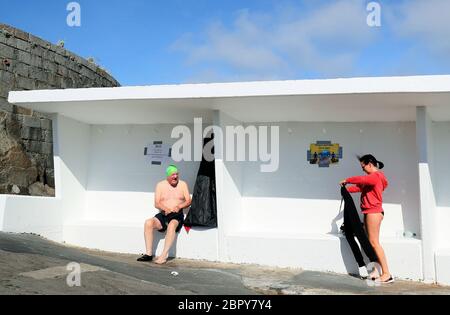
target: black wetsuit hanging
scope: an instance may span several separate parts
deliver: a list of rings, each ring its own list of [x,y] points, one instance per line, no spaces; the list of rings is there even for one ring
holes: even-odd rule
[[[216,196],[215,173],[215,164],[214,160],[207,162],[202,154],[202,159],[194,187],[191,207],[184,222],[184,226],[188,228],[198,226],[212,228],[217,227],[217,215]],[[214,135],[209,138],[204,138],[204,145],[213,139]],[[214,148],[211,149],[212,153],[214,154]]]
[[[364,260],[360,248],[356,242],[355,237],[356,236],[362,248],[367,256],[371,262],[379,262],[376,254],[368,239],[367,235],[360,220],[357,209],[354,202],[352,197],[345,187],[346,186],[341,186],[341,194],[345,203],[344,208],[344,226],[343,231],[358,264],[360,268],[361,267],[365,266]]]

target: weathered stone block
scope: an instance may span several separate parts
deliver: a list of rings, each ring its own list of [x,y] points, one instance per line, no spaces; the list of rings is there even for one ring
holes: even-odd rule
[[[18,115],[31,116],[33,115],[33,110],[31,109],[26,108],[19,106],[15,106],[14,113]]]
[[[31,65],[32,67],[41,68],[43,67],[43,60],[40,56],[34,55],[32,53],[31,58]]]
[[[35,89],[48,89],[50,88],[50,84],[48,82],[44,81],[36,80],[35,83]]]
[[[40,128],[41,124],[40,123],[40,119],[34,117],[30,117],[24,116],[23,119],[23,125],[27,127],[38,128]]]
[[[14,32],[15,37],[19,38],[20,39],[25,41],[29,41],[29,34],[25,32],[18,29],[15,29]]]
[[[53,153],[53,145],[52,143],[48,143],[44,142],[43,141],[42,146],[41,152],[44,154],[52,155]]]
[[[29,78],[36,80],[43,81],[45,81],[44,82],[48,80],[48,72],[37,68],[34,67],[30,68]]]
[[[53,63],[54,61],[54,53],[48,49],[44,47],[43,46],[43,51],[42,58],[45,60],[47,60]]]
[[[34,80],[24,77],[20,76],[16,78],[17,82],[17,87],[20,89],[28,90],[32,90],[35,89],[35,84]]]
[[[0,71],[0,81],[4,82],[4,83],[12,86],[14,84],[15,78],[14,74],[12,72],[6,71]]]
[[[14,28],[8,25],[1,23],[0,24],[0,30],[1,30],[5,31],[12,35],[14,34]]]
[[[42,64],[43,68],[47,70],[48,71],[53,73],[57,71],[57,65],[53,62],[49,60],[45,59],[43,59],[43,63]]]
[[[20,135],[20,131],[21,125],[20,127],[20,122],[15,119],[14,115],[12,115],[11,119],[7,119],[6,122],[6,128],[8,132],[9,136],[16,138],[14,139],[19,139]]]
[[[75,82],[71,79],[66,77],[63,77],[62,82],[62,86],[61,86],[63,89],[72,88],[76,86]]]
[[[18,51],[18,61],[22,62],[29,65],[31,64],[31,53],[22,51]]]
[[[10,85],[2,81],[0,81],[0,98],[2,98],[7,99],[9,91],[10,91]]]
[[[45,174],[47,185],[52,188],[55,188],[55,181],[54,174],[53,163],[51,167],[52,168],[48,168],[45,170]]]
[[[27,52],[31,52],[31,47],[29,42],[25,41],[19,39],[19,40],[16,41],[16,48],[23,51]]]
[[[4,43],[9,46],[14,48],[14,49],[16,48],[18,39],[12,36],[13,37],[9,37],[5,38],[5,39]]]
[[[37,45],[41,47],[45,47],[49,44],[50,44],[49,42],[44,40],[40,38],[30,34],[29,37],[29,41],[32,43]]]
[[[29,75],[29,70],[30,66],[24,63],[20,62],[17,62],[12,69],[12,71],[16,74],[24,77],[28,77]]]
[[[56,63],[61,65],[65,65],[67,62],[66,63],[67,59],[65,57],[58,54],[56,54],[54,58],[54,59]]]
[[[0,58],[4,58],[15,59],[15,55],[14,50],[13,48],[2,43],[0,43]]]
[[[14,109],[14,105],[7,102],[5,99],[1,98],[0,99],[0,111],[9,112],[7,113],[12,113]]]
[[[58,65],[57,70],[57,74],[63,76],[67,76],[68,74],[68,69],[65,67],[61,65]]]
[[[35,56],[41,57],[41,59],[44,55],[44,48],[36,44],[32,44],[31,49],[31,54]],[[41,65],[42,67],[42,64]]]
[[[52,154],[47,156],[45,161],[46,161],[47,170],[48,169],[53,169],[54,167],[54,159],[53,152]],[[53,185],[52,187],[54,187]]]
[[[59,76],[56,74],[49,72],[47,74],[47,82],[50,86],[57,87],[59,86],[60,82],[60,76]]]
[[[40,141],[42,140],[42,133],[40,128],[24,127],[21,130],[21,138],[23,139],[27,139],[31,140]]]
[[[47,130],[51,131],[52,129],[52,121],[49,119],[41,119],[40,122],[41,129],[46,130]]]
[[[41,143],[37,141],[28,140],[30,141],[28,141],[24,140],[23,143],[24,143],[27,150],[27,151],[37,153],[41,153]]]
[[[42,130],[42,140],[45,142],[49,143],[53,143],[53,135],[51,130]]]

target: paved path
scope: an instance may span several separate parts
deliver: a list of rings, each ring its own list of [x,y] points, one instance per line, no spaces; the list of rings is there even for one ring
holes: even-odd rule
[[[164,267],[151,263],[139,263],[134,255],[117,254],[70,247],[48,241],[35,235],[23,234],[10,234],[0,233],[0,294],[116,294],[211,295],[251,295],[294,294],[298,295],[335,294],[450,294],[450,287],[443,287],[412,282],[398,281],[394,284],[377,287],[351,276],[326,273],[303,271],[299,269],[289,269],[273,268],[251,265],[224,264],[180,259],[172,259]],[[80,286],[68,287],[67,280],[69,272],[66,267],[72,261],[81,265]]]

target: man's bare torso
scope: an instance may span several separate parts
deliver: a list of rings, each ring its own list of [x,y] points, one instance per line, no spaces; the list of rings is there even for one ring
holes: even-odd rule
[[[187,200],[185,200],[183,187],[187,184],[180,180],[176,187],[171,186],[166,179],[158,184],[160,190],[161,196],[161,204],[170,209],[180,205]]]

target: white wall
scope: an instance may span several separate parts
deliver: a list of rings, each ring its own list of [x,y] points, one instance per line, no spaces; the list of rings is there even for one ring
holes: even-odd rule
[[[3,231],[4,227],[4,219],[6,203],[7,196],[5,195],[0,195],[0,231]]]
[[[3,231],[17,233],[34,233],[55,241],[61,242],[63,239],[63,213],[61,205],[61,200],[56,198],[21,196],[4,196],[5,203]]]
[[[247,162],[243,167],[243,183],[242,187],[243,203],[243,231],[253,230],[282,231],[286,233],[336,233],[339,222],[335,221],[338,214],[341,197],[338,182],[348,177],[363,174],[356,158],[357,154],[371,153],[386,164],[384,171],[389,181],[389,186],[384,195],[385,220],[382,226],[382,237],[394,237],[406,230],[413,231],[419,235],[418,183],[417,161],[414,123],[323,123],[292,122],[276,124],[280,126],[280,169],[274,173],[263,173],[259,171],[260,162]],[[322,140],[340,144],[343,148],[344,159],[329,168],[320,168],[316,165],[310,165],[306,159],[310,144]],[[355,201],[359,204],[359,197],[355,194]]]
[[[90,137],[91,129],[90,125],[59,115],[53,117],[54,135],[55,175],[56,193],[56,197],[62,198],[61,211],[64,211],[64,220],[65,222],[79,219],[83,217],[86,206],[86,192],[88,172],[90,145]]]
[[[219,236],[219,258],[223,261],[229,261],[228,249],[226,239],[227,235],[234,232],[239,229],[241,223],[241,205],[242,197],[241,193],[242,187],[242,163],[226,161],[226,137],[224,132],[223,139],[215,135],[215,147],[216,157],[215,161],[216,177],[217,208],[218,214]],[[222,131],[226,131],[226,126],[231,126],[242,125],[242,122],[222,112],[215,112],[214,124],[221,127]]]
[[[449,227],[450,223],[450,167],[449,159],[450,155],[450,122],[434,122],[432,130],[433,138],[433,166],[432,177],[437,206],[437,224],[438,248],[443,248],[450,249],[450,231]]]
[[[60,115],[54,115],[53,120],[54,158],[56,194],[54,198],[18,196],[6,196],[4,200],[3,230],[7,232],[28,233],[35,233],[56,241],[64,241],[63,226],[66,221],[82,217],[85,209],[85,190],[87,178],[87,170],[90,135],[90,129],[88,125]]]
[[[169,164],[174,163],[179,167],[181,180],[186,181],[192,194],[200,162],[175,162],[171,160],[161,166],[151,165],[144,155],[144,148],[154,141],[162,141],[166,144],[172,145],[178,140],[170,138],[174,125],[94,125],[92,127],[88,182],[87,189],[87,208],[85,219],[90,220],[101,220],[125,222],[142,222],[158,212],[154,207],[154,190],[158,182],[165,179],[165,169]],[[193,126],[189,125],[192,131]]]

